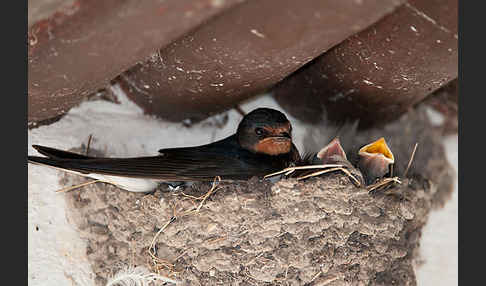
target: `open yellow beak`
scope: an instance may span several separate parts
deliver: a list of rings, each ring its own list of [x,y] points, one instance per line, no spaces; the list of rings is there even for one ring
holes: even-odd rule
[[[382,177],[389,172],[389,166],[394,163],[394,156],[387,144],[383,137],[371,143],[364,146],[359,150],[358,154],[360,158],[359,162],[359,166],[360,170],[364,173],[367,178],[369,182],[373,181],[377,178],[381,178]]]
[[[394,164],[394,156],[383,137],[381,137],[381,138],[371,143],[364,146],[359,150],[359,154],[360,156],[365,155],[378,155],[378,156],[382,155],[390,164]]]

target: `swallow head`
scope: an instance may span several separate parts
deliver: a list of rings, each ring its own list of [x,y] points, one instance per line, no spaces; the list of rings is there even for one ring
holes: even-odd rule
[[[241,147],[255,153],[261,153],[269,155],[276,155],[288,153],[291,151],[292,145],[292,139],[291,135],[292,129],[290,122],[282,112],[268,108],[258,108],[247,114],[240,123],[237,130],[237,138]]]
[[[375,141],[360,148],[358,154],[360,158],[359,161],[359,166],[362,171],[367,174],[370,180],[377,178],[383,177],[389,170],[390,165],[394,164],[394,156],[383,137]]]

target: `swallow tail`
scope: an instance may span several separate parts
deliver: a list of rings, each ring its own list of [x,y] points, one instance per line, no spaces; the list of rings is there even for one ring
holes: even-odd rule
[[[32,145],[32,147],[38,151],[41,154],[50,158],[63,159],[89,159],[94,157],[91,157],[75,153],[61,150],[49,147],[37,145]]]
[[[140,171],[141,166],[130,162],[131,158],[123,159],[120,165],[120,159],[104,158],[97,158],[74,153],[44,146],[34,145],[33,147],[41,154],[48,157],[28,156],[28,162],[51,167],[64,171],[88,177],[118,186],[123,189],[134,192],[147,192],[151,191],[157,187],[160,181],[152,178],[144,178],[144,176],[137,176]]]
[[[49,149],[49,153],[43,153],[49,157],[28,156],[28,161],[32,163],[50,166],[52,167],[75,172],[80,174],[87,175],[94,173],[117,176],[121,176],[143,178],[154,178],[163,174],[161,171],[161,160],[159,156],[128,158],[102,158],[90,157],[59,150],[51,153]]]

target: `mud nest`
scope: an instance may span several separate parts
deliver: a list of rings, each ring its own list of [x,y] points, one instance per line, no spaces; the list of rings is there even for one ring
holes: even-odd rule
[[[209,182],[174,191],[163,187],[150,194],[131,193],[106,184],[98,183],[65,194],[68,205],[67,218],[79,229],[80,235],[87,243],[87,255],[96,276],[96,285],[102,285],[124,265],[142,265],[161,275],[180,281],[182,285],[416,285],[414,269],[418,260],[418,250],[421,231],[432,207],[441,205],[450,195],[452,189],[451,170],[445,158],[440,137],[431,129],[405,128],[420,121],[423,126],[428,126],[422,114],[413,112],[396,122],[396,128],[377,130],[380,137],[394,132],[403,136],[402,140],[392,140],[390,147],[405,166],[414,142],[422,142],[409,176],[387,189],[371,194],[364,188],[356,188],[345,174],[335,172],[301,181],[286,178],[274,184],[254,178],[246,182],[218,184],[214,190]],[[64,184],[76,184],[87,181],[82,177],[65,174],[62,179]],[[367,136],[375,138],[375,131],[367,131]],[[153,255],[148,250],[154,240]]]

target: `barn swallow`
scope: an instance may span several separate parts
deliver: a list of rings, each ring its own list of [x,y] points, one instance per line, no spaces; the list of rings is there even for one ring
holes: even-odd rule
[[[337,164],[345,162],[348,163],[346,154],[344,150],[341,145],[340,141],[338,137],[336,137],[328,144],[317,153],[315,157],[321,164]]]
[[[115,185],[123,189],[134,192],[149,192],[155,189],[161,182],[182,182],[211,181],[217,176],[226,181],[245,180],[255,176],[261,176],[287,167],[300,160],[300,155],[292,140],[292,128],[291,124],[284,114],[277,110],[266,108],[258,108],[244,116],[238,126],[236,133],[221,140],[202,146],[161,149],[157,156],[122,158],[107,158],[91,157],[43,146],[32,145],[38,152],[46,157],[28,156],[28,162],[52,167],[92,178]]]
[[[340,165],[346,169],[349,176],[353,178],[353,183],[359,186],[364,185],[364,180],[360,170],[356,169],[348,160],[345,152],[341,144],[339,137],[335,137],[332,141],[322,148],[317,153],[305,155],[303,160],[297,164],[302,165]],[[297,173],[299,177],[306,177],[316,170],[307,171]]]
[[[358,152],[359,158],[358,165],[360,169],[365,176],[367,183],[369,184],[373,182],[378,178],[382,177],[388,173],[390,169],[390,165],[394,164],[394,156],[383,137],[382,137],[377,140],[360,148]]]

